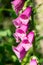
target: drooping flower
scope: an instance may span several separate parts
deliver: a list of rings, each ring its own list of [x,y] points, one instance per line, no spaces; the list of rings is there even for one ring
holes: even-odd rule
[[[22,24],[26,24],[24,25],[28,24],[28,23],[30,19],[32,8],[31,7],[27,7],[24,11],[20,16],[20,22],[21,20]]]
[[[37,60],[37,59],[33,57],[30,62],[29,65],[38,65]]]
[[[16,29],[16,31],[13,36],[15,37],[16,41],[16,42],[20,42],[18,41],[23,40],[26,35],[26,32],[28,28],[28,25],[21,25],[21,27]]]
[[[22,23],[21,22],[19,17],[17,18],[12,21],[13,23],[16,28],[20,27]]]
[[[31,31],[28,35],[27,33],[27,37],[30,43],[32,43],[34,39],[34,31]]]
[[[31,7],[27,7],[24,11],[24,12],[19,15],[19,17],[13,20],[13,24],[14,24],[16,28],[20,27],[22,24],[27,25],[30,19],[31,13]]]
[[[17,15],[19,12],[22,8],[24,4],[25,0],[15,0],[11,2],[12,6],[16,13]]]
[[[21,61],[24,57],[26,53],[25,49],[20,45],[22,44],[20,44],[16,47],[12,47],[14,53],[15,53],[19,60],[21,63]]]
[[[22,45],[25,49],[27,51],[32,47],[32,43],[34,38],[34,33],[35,32],[31,31],[26,38],[25,36],[23,40],[21,43]]]

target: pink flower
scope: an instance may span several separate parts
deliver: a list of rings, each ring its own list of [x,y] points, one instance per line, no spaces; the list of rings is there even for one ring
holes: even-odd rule
[[[17,18],[12,21],[16,28],[20,27],[22,23],[21,22],[19,17]]]
[[[10,3],[12,4],[14,11],[15,9],[16,14],[20,13],[19,12],[22,8],[24,4],[25,0],[15,0]]]
[[[24,11],[20,16],[20,22],[21,20],[22,24],[26,24],[24,25],[28,24],[29,20],[30,20],[31,12],[32,11],[31,7],[27,7]]]
[[[30,7],[26,8],[26,9],[22,14],[21,13],[19,17],[13,20],[13,23],[15,26],[17,28],[24,24],[24,25],[28,25],[28,23],[30,19],[31,11],[31,7]]]
[[[27,36],[28,39],[30,43],[32,43],[34,39],[34,32],[32,30]]]
[[[22,41],[26,35],[26,30],[27,32],[28,26],[26,25],[22,25],[21,27],[16,29],[16,31],[13,36],[16,38],[16,42],[19,42],[21,38]]]
[[[27,37],[24,37],[23,41],[21,43],[22,45],[25,49],[27,51],[32,47],[32,43],[34,38],[34,32],[30,32]]]
[[[31,60],[29,65],[37,65],[37,60],[35,59],[33,59]]]
[[[21,61],[24,57],[26,53],[25,49],[19,44],[17,47],[12,47],[12,48],[14,52],[17,56],[20,62],[21,62]]]

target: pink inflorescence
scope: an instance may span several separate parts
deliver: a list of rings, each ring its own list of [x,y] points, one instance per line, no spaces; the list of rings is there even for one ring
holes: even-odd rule
[[[32,43],[34,36],[34,32],[31,31],[28,35],[24,37],[24,39],[20,42],[21,43],[17,45],[19,46],[15,47],[13,46],[12,48],[15,53],[19,59],[21,61],[24,57],[27,51],[32,47]]]
[[[13,46],[12,48],[15,53],[20,61],[23,59],[27,52],[32,46],[32,44],[34,37],[34,32],[32,31],[27,34],[28,30],[28,27],[30,26],[28,26],[31,14],[32,10],[32,8],[31,7],[27,7],[17,18],[12,21],[14,25],[16,28],[16,30],[14,34],[13,35],[15,38],[17,43],[21,43],[17,45],[19,46],[15,47]],[[18,13],[22,7],[21,5],[23,5],[25,0],[13,0],[15,1],[11,2],[13,5],[14,10],[15,8],[16,13]]]

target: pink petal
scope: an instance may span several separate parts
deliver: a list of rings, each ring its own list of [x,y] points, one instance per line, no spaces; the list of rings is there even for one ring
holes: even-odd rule
[[[27,25],[30,19],[31,13],[32,10],[31,7],[27,7],[24,11],[20,16],[20,20],[22,23],[26,25],[26,23]]]
[[[32,43],[31,45],[29,41],[28,40],[28,39],[24,39],[21,43],[22,45],[25,49],[27,51],[32,47]]]
[[[37,65],[37,63],[35,59],[33,59],[31,60],[29,65]]]
[[[32,30],[27,36],[28,39],[30,43],[32,43],[34,38],[34,32]]]
[[[20,27],[21,25],[21,20],[20,22],[19,17],[17,18],[12,21],[16,28]]]
[[[21,42],[20,41],[20,39],[17,34],[17,33],[14,33],[13,35],[15,38],[17,43]]]
[[[23,25],[21,27],[16,29],[16,32],[12,35],[16,38],[16,42],[24,39],[25,35],[26,37],[27,26]],[[24,29],[24,27],[25,27],[25,28]]]
[[[20,13],[19,12],[22,8],[24,4],[25,0],[15,0],[10,3],[12,4],[14,11],[15,9],[16,14]]]
[[[30,17],[32,10],[32,8],[30,6],[26,8],[22,14],[24,14],[28,17]]]
[[[20,21],[23,22],[21,23],[27,25],[29,21],[29,18],[24,14],[23,13],[20,17]]]
[[[25,49],[23,47],[20,47],[20,44],[18,48],[17,47],[12,47],[12,48],[15,54],[16,54],[20,62],[24,57],[26,53]],[[18,49],[20,47],[20,49]]]

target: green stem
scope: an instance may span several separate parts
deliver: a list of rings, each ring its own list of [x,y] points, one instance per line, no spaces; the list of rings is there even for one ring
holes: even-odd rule
[[[32,8],[32,17],[31,15],[32,21],[32,29],[35,30],[36,28],[35,27],[34,16],[34,9],[33,11],[34,5],[34,0],[32,0],[33,5]],[[35,41],[35,37],[34,36],[33,48],[33,53],[35,56],[36,52]]]

